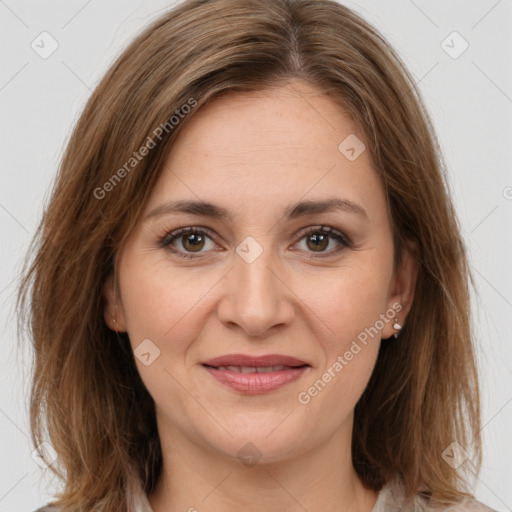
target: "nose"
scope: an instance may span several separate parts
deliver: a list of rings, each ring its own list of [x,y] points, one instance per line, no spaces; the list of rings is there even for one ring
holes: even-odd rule
[[[270,250],[264,250],[254,261],[248,262],[236,253],[233,266],[226,276],[226,287],[225,292],[218,306],[218,318],[228,327],[241,329],[247,336],[256,337],[265,337],[274,332],[276,328],[290,324],[295,314],[293,303],[294,294],[287,283],[285,272],[272,261],[272,255]]]

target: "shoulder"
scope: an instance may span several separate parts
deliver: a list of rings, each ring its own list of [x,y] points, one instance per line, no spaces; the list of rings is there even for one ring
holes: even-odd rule
[[[381,489],[374,507],[371,512],[498,512],[475,499],[467,497],[456,503],[445,505],[435,505],[419,494],[407,500],[404,496],[402,487],[398,480],[390,482]]]
[[[427,504],[425,510],[425,511],[440,512],[498,512],[485,505],[479,501],[475,499],[466,498],[460,502],[450,505],[434,507]]]
[[[474,499],[467,498],[459,503],[445,507],[446,508],[439,509],[440,511],[453,512],[498,512],[485,505],[478,500]],[[439,510],[437,509],[431,509],[434,510]]]

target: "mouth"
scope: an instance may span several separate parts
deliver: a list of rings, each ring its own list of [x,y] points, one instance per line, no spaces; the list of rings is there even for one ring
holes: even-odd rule
[[[257,356],[248,354],[236,353],[218,356],[202,362],[201,364],[217,368],[222,367],[251,368],[268,368],[281,366],[286,367],[298,367],[309,364],[305,361],[292,356],[277,354],[266,354]]]
[[[269,366],[243,366],[227,365],[213,366],[206,364],[202,365],[215,380],[221,384],[235,391],[245,394],[254,395],[266,393],[276,390],[299,379],[311,366],[307,364],[296,366],[279,365]]]
[[[203,364],[203,366],[214,369],[226,371],[236,372],[245,374],[260,373],[270,373],[298,368],[308,367],[309,365],[306,364],[297,366],[287,366],[283,365],[271,366],[263,366],[259,367],[251,366],[238,366],[228,365],[214,366]]]

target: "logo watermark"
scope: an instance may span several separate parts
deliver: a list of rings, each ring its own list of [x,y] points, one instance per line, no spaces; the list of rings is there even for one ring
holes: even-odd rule
[[[367,345],[369,336],[372,338],[381,332],[384,326],[395,318],[397,312],[402,311],[402,305],[399,303],[394,303],[384,314],[380,314],[379,319],[370,327],[365,329],[358,334],[357,340],[353,339],[349,349],[342,355],[338,355],[337,360],[330,366],[326,370],[316,382],[306,390],[298,393],[298,400],[302,405],[306,405],[324,389],[329,382],[336,377],[343,368],[348,365],[351,360]],[[358,341],[364,346],[361,347]]]
[[[153,137],[150,135],[138,150],[133,152],[131,157],[100,187],[94,189],[93,194],[96,199],[101,200],[121,182],[157,144]],[[186,115],[197,105],[197,101],[191,97],[178,109],[176,109],[174,115],[164,124],[161,123],[152,133],[157,140],[162,140],[164,133],[168,133],[173,130]]]

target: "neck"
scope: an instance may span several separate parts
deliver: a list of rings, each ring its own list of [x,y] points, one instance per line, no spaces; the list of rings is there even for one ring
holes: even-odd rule
[[[200,446],[174,430],[171,436],[160,435],[163,453],[163,470],[156,489],[148,498],[154,512],[198,511],[203,510],[229,512],[242,510],[263,509],[267,512],[286,512],[324,510],[336,512],[371,512],[377,498],[377,493],[363,486],[352,465],[350,445],[351,425],[347,432],[341,430],[327,442],[293,458],[276,462],[258,462],[250,468],[238,461]],[[166,443],[165,439],[173,439],[173,443]]]

